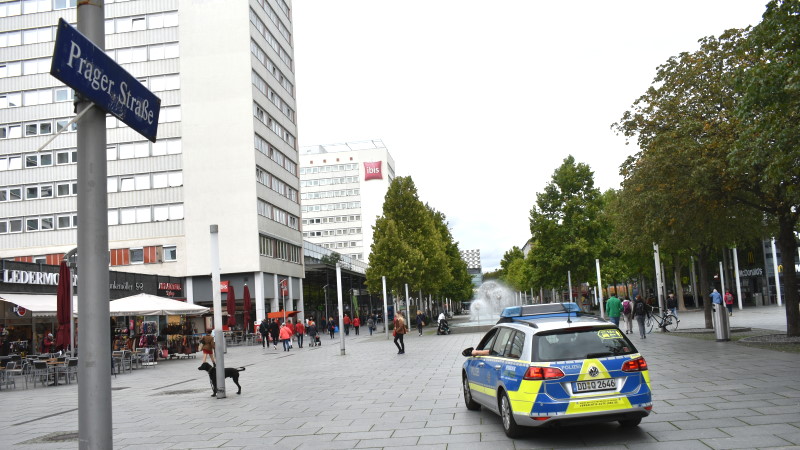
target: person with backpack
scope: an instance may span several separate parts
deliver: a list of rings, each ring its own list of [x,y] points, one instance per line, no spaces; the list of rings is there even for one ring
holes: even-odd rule
[[[733,306],[735,298],[734,297],[732,293],[731,295],[730,289],[726,289],[726,292],[724,298],[725,304],[728,310],[729,314],[729,316],[732,316]]]
[[[625,326],[626,334],[632,334],[633,302],[626,296],[622,303],[622,316],[624,320]]]
[[[261,322],[259,326],[259,332],[262,338],[262,348],[266,348],[268,344],[269,336],[269,322],[267,318],[264,318]]]
[[[647,314],[647,308],[650,308],[645,303],[640,295],[637,295],[634,302],[633,307],[633,315],[637,322],[641,339],[646,339],[645,323],[645,319]]]

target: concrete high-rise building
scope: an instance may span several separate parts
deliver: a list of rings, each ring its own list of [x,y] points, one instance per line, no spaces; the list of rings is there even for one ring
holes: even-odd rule
[[[467,263],[467,270],[471,277],[473,286],[477,287],[481,285],[483,281],[482,276],[482,267],[480,253],[480,249],[474,249],[472,250],[465,250],[461,251],[461,258]]]
[[[112,270],[185,278],[182,295],[190,301],[206,303],[211,301],[210,225],[218,224],[221,279],[232,285],[241,305],[243,285],[249,286],[258,319],[283,302],[288,310],[302,302],[303,248],[301,232],[291,6],[291,0],[105,0],[106,52],[162,100],[157,142],[151,143],[111,116],[107,120],[109,259]],[[49,74],[57,21],[61,17],[73,24],[77,22],[76,0],[25,0],[0,2],[0,258],[53,264],[76,245],[78,224],[76,194],[77,126],[66,124],[73,116],[73,92]],[[70,128],[43,149],[45,141],[64,127]]]
[[[378,216],[382,215],[384,198],[391,182],[395,178],[394,160],[381,140],[368,140],[341,144],[308,146],[302,148],[300,158],[300,186],[302,202],[303,238],[323,247],[358,260],[368,261],[373,236],[373,227]]]

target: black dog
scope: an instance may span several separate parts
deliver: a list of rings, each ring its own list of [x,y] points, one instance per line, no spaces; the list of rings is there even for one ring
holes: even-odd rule
[[[198,370],[207,371],[208,373],[213,392],[212,397],[215,397],[217,393],[217,389],[216,368],[205,361],[198,368]],[[238,382],[239,376],[239,372],[244,371],[244,367],[237,368],[225,368],[225,378],[231,378],[238,388],[237,395],[241,394],[241,387]]]

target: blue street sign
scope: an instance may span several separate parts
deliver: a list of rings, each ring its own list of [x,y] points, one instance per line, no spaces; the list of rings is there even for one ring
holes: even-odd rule
[[[62,18],[59,21],[50,74],[68,85],[108,113],[114,116],[151,141],[156,141],[159,114],[161,100],[157,97],[98,47]]]

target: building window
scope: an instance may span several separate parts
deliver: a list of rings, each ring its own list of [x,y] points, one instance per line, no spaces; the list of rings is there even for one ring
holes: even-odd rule
[[[176,246],[172,245],[174,246],[163,246],[163,261],[168,262],[176,261],[177,259],[177,251]]]
[[[130,264],[144,264],[144,252],[143,248],[129,248],[130,256]]]

